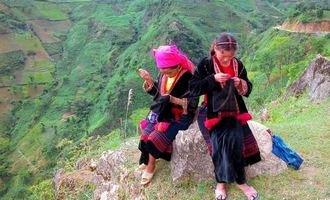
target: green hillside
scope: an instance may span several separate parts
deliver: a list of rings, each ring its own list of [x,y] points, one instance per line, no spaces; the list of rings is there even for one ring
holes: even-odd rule
[[[297,21],[305,23],[310,22],[321,21],[330,19],[330,3],[327,1],[320,1],[314,0],[310,1],[304,0],[300,2],[294,7],[294,8],[289,11],[288,18],[289,21]]]
[[[264,106],[264,104],[276,99],[286,93],[286,88],[301,76],[303,72],[310,62],[319,54],[329,58],[330,56],[330,34],[318,36],[314,34],[294,33],[278,30],[274,28],[270,28],[270,29],[250,40],[250,51],[246,51],[243,56],[246,65],[249,71],[249,76],[254,84],[254,89],[248,101],[251,108],[258,110]]]
[[[142,82],[137,73],[138,68],[145,68],[155,75],[157,71],[150,55],[151,49],[166,43],[176,43],[197,64],[202,57],[207,56],[210,43],[217,33],[224,31],[232,32],[238,37],[240,44],[239,55],[247,66],[255,86],[254,92],[249,101],[250,108],[257,112],[267,103],[282,95],[288,84],[297,79],[310,61],[318,52],[329,57],[329,35],[319,36],[308,34],[293,34],[271,28],[282,23],[290,10],[297,2],[281,0],[274,1],[254,0],[242,1],[216,0],[212,1],[194,0],[185,1],[141,0],[127,1],[93,0],[58,0],[40,1],[26,0],[22,1],[2,0],[0,4],[0,38],[7,43],[0,47],[1,84],[10,84],[11,91],[15,91],[20,98],[10,98],[11,112],[7,112],[1,121],[0,140],[1,179],[0,184],[0,194],[6,199],[41,198],[38,194],[50,195],[51,179],[57,169],[62,167],[69,168],[79,157],[91,154],[96,155],[104,150],[118,146],[122,140],[121,135],[125,118],[128,90],[133,89],[133,104],[129,106],[127,136],[136,135],[137,122],[144,115],[151,100],[141,89]],[[95,151],[89,151],[84,148],[89,140],[95,141]],[[42,87],[33,97],[29,92],[34,87]],[[22,76],[13,75],[15,70],[19,70]],[[288,58],[288,51],[295,52]],[[12,63],[11,67],[4,63]]]

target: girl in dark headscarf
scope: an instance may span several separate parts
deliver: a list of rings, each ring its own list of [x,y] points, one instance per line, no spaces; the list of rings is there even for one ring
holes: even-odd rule
[[[226,199],[227,195],[225,184],[236,182],[239,187],[249,199],[258,199],[259,195],[255,189],[247,184],[245,175],[244,166],[248,164],[252,164],[261,160],[259,150],[255,139],[246,122],[251,119],[242,97],[244,96],[248,97],[252,89],[252,85],[247,76],[247,72],[243,64],[238,58],[234,57],[238,46],[236,39],[231,34],[225,33],[221,33],[216,38],[211,46],[210,52],[211,56],[203,59],[199,64],[190,83],[190,91],[192,96],[196,95],[205,95],[204,103],[207,111],[206,118],[204,124],[210,133],[211,151],[212,160],[215,168],[215,174],[217,185],[215,192],[217,200]]]
[[[140,137],[139,149],[141,150],[140,165],[145,167],[142,177],[141,184],[145,185],[150,182],[155,171],[155,160],[161,158],[170,161],[172,150],[172,143],[179,130],[186,130],[192,122],[198,103],[198,98],[188,98],[188,84],[193,74],[194,66],[190,60],[185,55],[181,53],[175,45],[169,46],[161,46],[153,50],[152,54],[156,61],[156,64],[160,71],[160,74],[155,82],[146,70],[140,69],[140,75],[145,81],[143,87],[145,91],[154,96],[153,103],[150,108],[151,110],[148,116],[145,120],[141,121],[140,126],[144,133]]]

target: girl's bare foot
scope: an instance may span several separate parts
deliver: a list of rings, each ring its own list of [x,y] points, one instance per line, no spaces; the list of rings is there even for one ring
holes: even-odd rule
[[[215,193],[216,200],[225,200],[227,199],[227,195],[225,185],[224,183],[218,183],[216,188]]]
[[[259,199],[259,195],[257,191],[251,186],[250,186],[245,183],[246,184],[237,184],[237,187],[242,190],[245,196],[250,200],[257,200]]]
[[[145,171],[149,173],[153,173],[155,170],[155,164],[149,164],[145,167]]]

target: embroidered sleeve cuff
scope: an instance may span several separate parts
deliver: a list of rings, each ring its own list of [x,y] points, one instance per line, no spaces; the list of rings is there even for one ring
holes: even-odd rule
[[[248,86],[246,81],[242,79],[240,79],[240,83],[236,88],[240,96],[241,94],[242,96],[246,94],[248,91]]]

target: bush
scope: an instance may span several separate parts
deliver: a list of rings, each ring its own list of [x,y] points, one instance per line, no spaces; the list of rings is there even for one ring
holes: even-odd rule
[[[35,198],[38,200],[50,199],[54,199],[55,197],[52,188],[52,179],[47,179],[35,185],[34,185],[30,188],[32,192],[33,193]]]
[[[57,54],[61,54],[63,50],[62,43],[63,42],[57,42],[53,43],[43,43],[43,46],[50,56],[56,55]]]
[[[14,51],[6,53],[0,54],[0,74],[8,74],[13,71],[24,67],[25,61],[24,52],[21,50],[16,50],[18,51]]]

